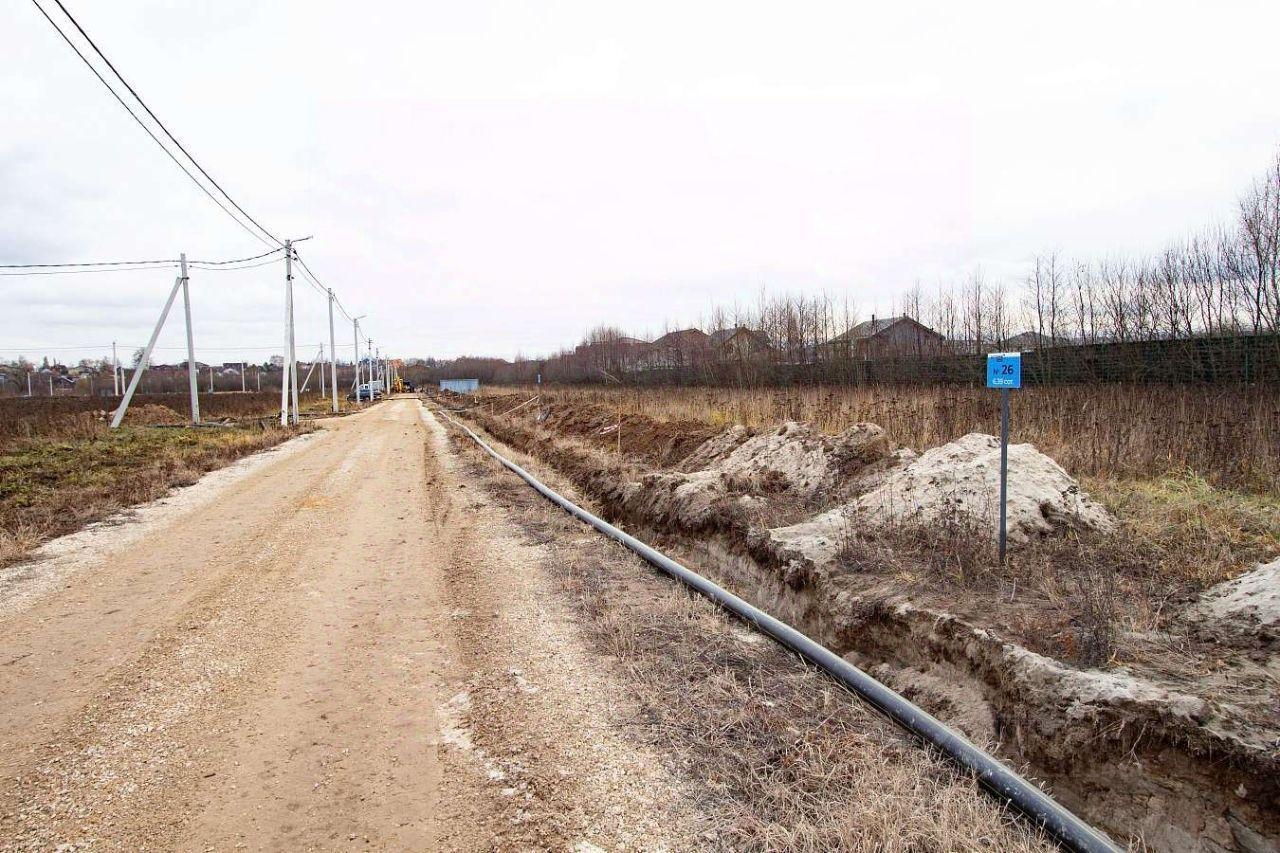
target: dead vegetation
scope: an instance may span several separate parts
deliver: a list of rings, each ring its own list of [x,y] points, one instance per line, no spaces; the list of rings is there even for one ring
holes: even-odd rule
[[[1104,666],[1126,661],[1135,652],[1123,637],[1173,627],[1173,613],[1198,593],[1280,553],[1280,496],[1275,477],[1280,468],[1280,395],[1264,386],[1211,391],[1182,387],[1097,386],[1023,390],[1017,397],[1011,442],[1028,441],[1063,465],[1117,520],[1113,536],[1080,534],[1032,540],[1014,549],[1007,564],[999,565],[990,529],[957,516],[923,524],[899,523],[849,536],[837,565],[890,580],[915,595],[1006,595],[1004,628],[1029,648],[1081,666]],[[836,435],[868,420],[882,427],[891,444],[922,449],[939,446],[971,431],[996,429],[996,396],[985,389],[817,387],[761,390],[668,388],[659,389],[609,388],[543,390],[541,430],[581,441],[654,468],[680,467],[689,451],[734,424],[762,432],[794,419]],[[480,412],[502,413],[522,392],[494,391],[480,398]],[[768,495],[774,523],[789,505],[785,491]],[[821,508],[820,500],[791,501],[807,512]],[[827,506],[834,504],[836,491],[827,490]]]
[[[924,705],[948,718],[947,695],[926,686],[938,665],[947,668],[946,684],[968,691],[988,724],[973,731],[1034,768],[1114,831],[1137,825],[1162,838],[1164,822],[1220,845],[1269,825],[1274,808],[1274,751],[1268,747],[1280,727],[1274,702],[1274,667],[1256,637],[1232,648],[1209,627],[1189,624],[1185,614],[1208,586],[1280,552],[1280,522],[1275,491],[1256,493],[1213,485],[1206,477],[1150,464],[1164,475],[1088,477],[1085,485],[1118,518],[1104,530],[1062,528],[1018,542],[1006,564],[998,563],[991,533],[967,516],[849,528],[825,555],[806,558],[778,545],[778,505],[789,513],[793,489],[765,478],[716,478],[714,491],[701,490],[701,478],[681,479],[693,456],[657,464],[650,460],[669,457],[647,431],[665,412],[655,397],[652,417],[637,412],[622,415],[622,455],[615,434],[622,391],[595,406],[588,393],[551,392],[537,411],[505,412],[527,398],[517,394],[483,396],[463,413],[497,438],[552,465],[591,498],[605,516],[665,545],[751,600],[834,649],[884,669],[889,683],[908,692],[921,689]],[[831,513],[851,496],[827,493],[828,506],[808,506],[806,512]],[[1271,464],[1275,447],[1253,448],[1253,463]],[[753,431],[714,426],[714,436],[746,436]],[[1138,791],[1157,790],[1162,818]],[[571,411],[574,430],[561,430]]]
[[[918,850],[1046,850],[1052,847],[1017,817],[982,795],[974,781],[924,750],[827,679],[775,645],[728,618],[710,602],[658,577],[636,559],[603,559],[571,544],[582,528],[526,491],[495,487],[487,478],[494,500],[515,509],[530,538],[556,551],[557,582],[585,617],[587,639],[597,651],[610,657],[634,690],[640,712],[634,726],[637,735],[674,756],[672,772],[691,781],[708,824],[702,838],[708,848],[734,850],[822,851],[835,849]],[[472,446],[459,445],[476,460]]]
[[[1030,442],[1077,477],[1148,478],[1192,473],[1214,486],[1263,494],[1275,492],[1280,478],[1280,388],[1265,384],[1207,388],[1203,386],[1140,386],[1117,384],[1028,388],[1018,391],[1013,401],[1011,442]],[[783,388],[621,388],[617,386],[542,390],[544,398],[567,408],[589,405],[604,413],[620,412],[624,417],[623,446],[629,452],[625,417],[634,416],[702,429],[738,424],[754,428],[769,428],[786,421],[797,421],[834,435],[861,421],[881,425],[891,442],[923,452],[972,432],[996,433],[999,425],[998,395],[984,388],[949,386],[864,386],[814,385]],[[500,390],[514,398],[525,391]]]

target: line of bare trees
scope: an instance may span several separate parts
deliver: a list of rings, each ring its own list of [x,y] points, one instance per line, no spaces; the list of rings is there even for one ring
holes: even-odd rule
[[[942,336],[927,348],[909,343],[889,357],[972,356],[1013,346],[1026,350],[1158,342],[1262,338],[1276,364],[1280,364],[1280,160],[1280,155],[1240,198],[1234,222],[1176,242],[1154,256],[1077,261],[1052,251],[1035,257],[1022,282],[991,281],[978,269],[959,282],[941,282],[931,292],[918,283],[903,294],[892,314],[912,318]],[[769,345],[749,352],[757,375],[771,366],[816,365],[855,357],[855,349],[830,345],[866,321],[849,295],[768,295],[762,291],[750,305],[714,310],[698,324],[706,332],[743,327],[757,333]],[[571,381],[624,381],[629,374],[655,371],[650,345],[620,328],[602,325],[590,330],[576,347],[542,359],[470,359],[434,364],[423,378],[461,372],[492,382]],[[714,374],[728,362],[745,358],[743,350],[708,349],[664,358],[659,365],[687,373],[700,368]]]

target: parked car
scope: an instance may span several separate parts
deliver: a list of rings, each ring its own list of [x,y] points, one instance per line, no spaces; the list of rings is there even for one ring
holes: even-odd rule
[[[379,387],[370,387],[370,383],[363,383],[355,390],[348,393],[347,400],[371,401],[379,399],[384,395]]]

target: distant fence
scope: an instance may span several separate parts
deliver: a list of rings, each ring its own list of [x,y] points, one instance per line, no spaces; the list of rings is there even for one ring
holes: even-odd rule
[[[439,382],[439,389],[443,391],[450,391],[456,393],[475,393],[479,388],[479,379],[441,379]]]

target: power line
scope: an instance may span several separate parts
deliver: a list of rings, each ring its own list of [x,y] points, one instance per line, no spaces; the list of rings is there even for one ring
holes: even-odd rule
[[[180,264],[180,259],[158,259],[146,260],[46,263],[22,264],[0,264],[0,269],[34,269],[57,268],[106,268],[126,266],[139,267],[160,265],[169,266]],[[240,258],[221,260],[190,260],[188,265],[221,266],[238,264],[261,259],[282,252],[283,248],[277,248],[257,255]]]
[[[278,244],[283,243],[249,215],[194,158],[149,107],[133,87],[128,83],[60,0],[53,0],[108,67],[167,136],[213,186],[247,219],[261,231]]]
[[[118,266],[70,269],[38,269],[34,270],[24,269],[13,271],[0,272],[0,276],[39,276],[77,274],[108,273],[113,272],[126,272],[143,270],[172,269],[177,267],[178,261],[154,265],[127,267]]]
[[[284,251],[283,246],[254,256],[242,258],[223,260],[210,261],[204,260],[189,260],[188,264],[198,264],[212,266],[219,266],[235,264],[251,261],[255,261]]]
[[[179,263],[179,259],[155,259],[153,260],[119,261],[91,262],[44,263],[26,264],[0,264],[0,268],[7,269],[27,269],[69,267],[106,267],[131,265],[175,264]]]
[[[246,263],[233,266],[219,265],[210,265],[203,262],[188,262],[188,267],[192,269],[197,269],[206,271],[223,272],[227,272],[247,270],[280,263],[283,258],[270,258],[252,263]]]
[[[310,269],[295,249],[295,257],[300,265],[305,277],[311,281],[314,285],[322,290],[326,296],[331,292]],[[349,321],[355,319],[345,308],[336,295],[333,295],[334,302],[341,314]]]
[[[172,152],[168,147],[164,145],[156,135],[124,100],[114,88],[107,81],[97,69],[81,51],[70,38],[58,25],[37,0],[32,0],[33,4],[49,23],[94,75],[130,115],[134,120],[147,134],[183,172],[198,188],[216,204],[243,229],[257,240],[269,246],[272,244],[264,239],[258,234],[251,229],[243,222],[215,196],[194,176]],[[264,233],[278,244],[280,242],[269,233],[263,230]],[[239,210],[239,206],[227,195],[228,200]],[[200,169],[199,164],[192,160],[198,170]],[[74,19],[68,14],[68,18],[71,18],[72,22],[76,23]],[[61,2],[57,5],[61,6]],[[250,222],[254,221],[250,218]],[[125,83],[126,87],[129,85]],[[75,25],[79,28],[78,24]]]
[[[0,353],[55,352],[110,349],[113,343],[98,345],[71,345],[53,346],[35,345],[1,348]],[[270,352],[280,349],[279,341],[270,344],[260,345],[231,345],[202,344],[201,349],[217,352],[234,351],[248,352],[253,351]],[[185,345],[176,345],[172,346],[155,346],[153,350],[176,351],[186,351]],[[142,348],[141,345],[118,341],[114,343],[118,348],[126,350]],[[352,349],[353,343],[334,343],[336,349]]]

